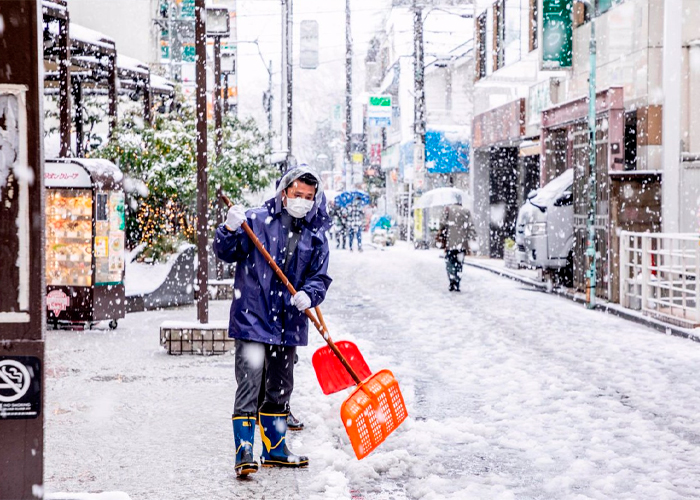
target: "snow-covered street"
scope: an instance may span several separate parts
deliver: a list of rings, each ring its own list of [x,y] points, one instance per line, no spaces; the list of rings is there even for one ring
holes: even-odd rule
[[[122,491],[133,500],[240,498],[309,499],[679,499],[700,497],[700,425],[696,416],[700,403],[700,382],[696,374],[700,361],[700,346],[540,292],[481,270],[465,268],[460,295],[448,292],[444,263],[437,250],[417,251],[403,244],[383,250],[368,248],[364,253],[332,251],[330,273],[334,280],[322,309],[334,340],[355,340],[372,370],[391,369],[399,380],[410,418],[365,460],[356,461],[338,414],[347,392],[324,397],[315,379],[310,356],[324,341],[312,330],[310,347],[301,349],[291,410],[307,425],[304,431],[288,434],[291,450],[309,455],[310,468],[295,471],[264,469],[242,481],[235,478],[230,417],[235,387],[233,357],[168,356],[159,345],[159,324],[166,320],[195,320],[195,307],[129,314],[116,331],[47,331],[46,347],[46,487],[48,492]],[[227,319],[229,302],[211,302],[211,319]],[[260,453],[259,436],[254,451]]]

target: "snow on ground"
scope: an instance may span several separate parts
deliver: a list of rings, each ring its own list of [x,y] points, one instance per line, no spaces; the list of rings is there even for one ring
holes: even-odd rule
[[[291,449],[309,455],[312,463],[306,471],[265,469],[245,480],[235,479],[230,416],[235,388],[233,357],[171,357],[158,345],[158,326],[163,320],[188,321],[195,319],[195,307],[131,314],[116,329],[81,332],[51,331],[47,332],[46,487],[49,492],[121,491],[136,499],[274,498],[279,499],[614,499],[678,499],[700,497],[700,424],[695,416],[700,405],[700,383],[695,375],[700,358],[700,346],[545,294],[479,269],[465,268],[461,295],[448,292],[444,264],[437,251],[416,251],[400,245],[381,251],[367,247],[365,253],[334,251],[331,257],[332,288],[322,309],[333,338],[355,340],[372,370],[389,368],[400,382],[410,418],[373,453],[362,461],[356,461],[338,414],[346,394],[322,395],[309,360],[323,339],[311,331],[311,348],[301,348],[292,409],[306,423],[306,430],[288,435]],[[229,303],[211,302],[211,320],[226,320]],[[254,452],[261,450],[258,436]]]

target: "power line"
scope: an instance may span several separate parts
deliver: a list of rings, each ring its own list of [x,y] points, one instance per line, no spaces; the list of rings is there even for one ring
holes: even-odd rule
[[[316,14],[344,14],[345,10],[324,10],[302,11],[299,12],[295,11],[295,16],[301,15]],[[237,12],[236,17],[278,17],[282,14],[276,13],[248,14],[238,14]],[[352,12],[388,12],[392,11],[395,7],[391,7],[387,8],[380,8],[358,9],[353,9]]]

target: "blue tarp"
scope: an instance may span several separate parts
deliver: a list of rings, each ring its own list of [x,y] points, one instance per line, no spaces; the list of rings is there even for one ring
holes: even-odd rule
[[[429,173],[446,173],[469,172],[469,143],[449,140],[442,131],[428,130],[425,135],[426,161],[426,168]]]

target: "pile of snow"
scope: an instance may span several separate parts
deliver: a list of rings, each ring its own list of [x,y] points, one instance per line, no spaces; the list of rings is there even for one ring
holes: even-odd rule
[[[134,260],[144,247],[141,245],[137,247],[127,255],[124,284],[126,296],[130,296],[143,295],[151,293],[158,289],[165,281],[180,254],[188,248],[194,246],[190,244],[183,244],[178,248],[178,252],[171,255],[165,263],[149,263],[137,262]]]

